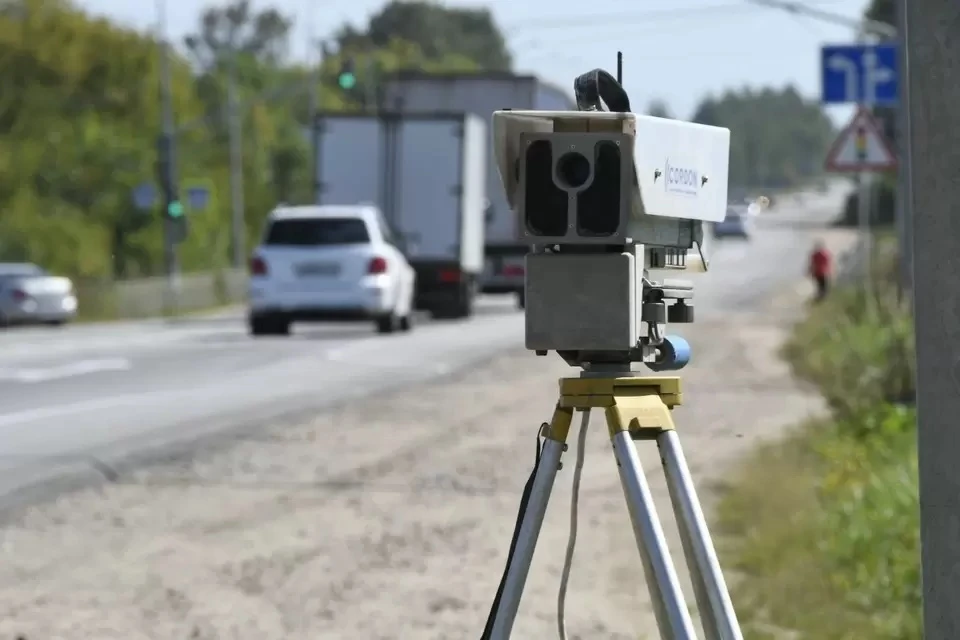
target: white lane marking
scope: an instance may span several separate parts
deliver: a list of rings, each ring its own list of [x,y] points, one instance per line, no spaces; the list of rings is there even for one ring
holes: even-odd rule
[[[132,365],[129,360],[121,358],[110,358],[108,359],[98,359],[82,360],[52,367],[36,368],[0,369],[0,379],[25,383],[37,383],[108,371],[124,371],[132,369]]]
[[[60,405],[17,411],[4,414],[0,414],[0,428],[46,419],[62,417],[76,417],[77,414],[106,409],[114,409],[126,406],[142,404],[155,398],[181,394],[158,391],[116,396],[77,402]]]

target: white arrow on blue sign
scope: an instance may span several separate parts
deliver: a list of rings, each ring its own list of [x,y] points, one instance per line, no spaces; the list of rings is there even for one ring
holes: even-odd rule
[[[186,189],[187,201],[189,208],[196,210],[202,210],[207,207],[209,200],[209,190],[205,187],[195,186]]]
[[[878,44],[874,45],[843,45],[822,47],[821,56],[822,104],[861,104],[869,106],[895,106],[898,101],[898,83],[897,46],[893,44]]]
[[[157,196],[157,192],[153,184],[146,182],[138,185],[132,192],[132,196],[134,204],[137,208],[142,210],[151,209],[155,204]]]

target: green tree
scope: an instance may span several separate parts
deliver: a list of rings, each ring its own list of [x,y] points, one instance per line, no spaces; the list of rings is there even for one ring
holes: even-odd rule
[[[656,117],[672,119],[674,117],[669,107],[666,102],[660,99],[654,99],[649,104],[647,108],[647,115]]]
[[[866,18],[892,25],[896,25],[897,21],[896,0],[872,0],[866,11]]]
[[[898,22],[896,0],[872,0],[865,12],[865,18],[895,26]],[[883,125],[884,132],[890,140],[896,142],[897,138],[897,113],[895,108],[887,107],[876,107],[873,112]]]
[[[718,97],[708,97],[700,103],[692,119],[696,122],[729,128],[731,132],[730,171],[730,184],[735,187],[762,187],[775,188],[791,186],[820,174],[824,156],[834,135],[833,126],[817,102],[805,100],[793,87],[780,90],[769,89],[729,91]]]
[[[229,96],[229,74],[233,74],[235,91],[243,139],[244,216],[248,237],[255,237],[266,214],[277,200],[298,202],[309,198],[309,140],[306,131],[309,115],[301,105],[310,89],[308,71],[291,68],[286,64],[292,20],[274,9],[255,10],[249,0],[235,0],[225,5],[208,7],[201,15],[197,31],[183,39],[197,70],[195,82],[197,93],[206,105],[207,113],[218,140],[217,151],[224,166],[229,162],[228,130]],[[223,208],[231,204],[226,197],[217,200]]]
[[[0,15],[0,84],[5,88],[0,103],[0,237],[4,238],[0,259],[27,259],[40,262],[47,268],[75,276],[103,277],[153,271],[159,262],[160,216],[137,212],[131,204],[131,191],[136,184],[154,178],[158,121],[156,43],[136,33],[89,17],[66,2],[21,0],[6,4]],[[177,110],[184,115],[200,115],[200,105],[193,98],[190,68],[181,60],[174,60],[172,90]]]
[[[335,38],[342,50],[361,50],[386,47],[397,39],[417,45],[425,61],[440,62],[452,56],[470,60],[479,68],[485,70],[509,70],[512,65],[512,58],[507,47],[505,38],[496,23],[489,9],[472,9],[447,7],[436,3],[422,1],[404,2],[393,0],[370,18],[366,30],[358,31],[349,26],[342,28]]]

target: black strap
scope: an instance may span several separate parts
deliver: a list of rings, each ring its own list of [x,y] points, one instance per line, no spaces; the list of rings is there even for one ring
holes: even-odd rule
[[[612,75],[601,69],[595,69],[576,78],[574,82],[574,89],[578,110],[585,111],[595,110],[604,111],[602,100],[607,106],[609,111],[624,113],[631,112],[628,94]]]

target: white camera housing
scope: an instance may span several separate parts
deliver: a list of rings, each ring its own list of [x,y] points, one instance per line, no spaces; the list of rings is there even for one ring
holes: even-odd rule
[[[524,134],[562,134],[566,141],[578,132],[593,138],[602,133],[622,134],[632,156],[636,180],[628,194],[630,218],[635,221],[647,216],[714,222],[721,222],[726,215],[730,136],[730,129],[630,113],[565,111],[500,110],[493,113],[493,133],[498,168],[508,201],[513,209],[519,213],[523,205],[519,167],[521,163]]]
[[[556,351],[571,363],[616,357],[622,362],[641,355],[645,360],[653,356],[670,315],[678,322],[692,322],[686,299],[692,296],[692,284],[655,282],[652,272],[662,270],[706,271],[703,222],[721,222],[726,215],[730,133],[728,129],[628,113],[593,111],[499,111],[493,113],[493,131],[497,164],[507,199],[520,221],[520,241],[533,247],[526,259],[526,348],[540,352]],[[641,343],[643,354],[635,353]]]

